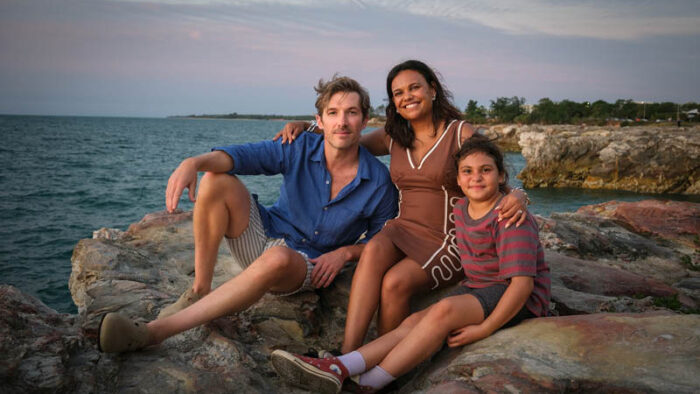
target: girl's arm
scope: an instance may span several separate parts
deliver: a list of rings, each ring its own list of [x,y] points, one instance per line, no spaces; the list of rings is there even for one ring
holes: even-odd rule
[[[489,336],[504,325],[511,319],[522,309],[533,290],[534,286],[534,278],[529,276],[516,276],[511,278],[511,281],[509,285],[493,311],[483,322],[477,325],[471,325],[452,331],[446,340],[449,347],[456,347],[471,343],[485,338]]]

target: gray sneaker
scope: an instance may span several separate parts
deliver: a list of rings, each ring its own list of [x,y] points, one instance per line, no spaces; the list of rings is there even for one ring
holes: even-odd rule
[[[194,292],[194,291],[191,287],[183,293],[176,302],[162,309],[158,316],[158,319],[162,319],[169,316],[174,314],[184,309],[193,304],[203,297]]]

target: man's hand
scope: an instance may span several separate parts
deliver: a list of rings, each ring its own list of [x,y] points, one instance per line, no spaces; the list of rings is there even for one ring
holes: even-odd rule
[[[193,159],[189,158],[182,161],[175,171],[171,175],[168,181],[166,192],[166,205],[167,211],[171,213],[176,209],[183,191],[186,188],[190,189],[188,194],[190,201],[195,202],[195,194],[197,183],[197,168]]]
[[[272,139],[275,140],[282,138],[282,143],[289,143],[293,142],[295,138],[307,128],[309,123],[304,121],[295,121],[293,122],[289,122],[285,124],[284,128],[277,133]]]
[[[472,343],[485,338],[491,335],[491,332],[482,324],[475,325],[469,325],[452,331],[447,338],[447,343],[449,347],[457,347]]]
[[[526,220],[527,214],[527,195],[522,191],[516,188],[503,198],[500,204],[495,209],[499,211],[498,220],[509,219],[505,227],[507,228],[515,223],[517,228]]]
[[[348,260],[345,252],[340,248],[328,253],[326,253],[314,259],[309,259],[310,262],[315,265],[311,275],[311,285],[316,288],[324,287],[328,287],[333,281]]]

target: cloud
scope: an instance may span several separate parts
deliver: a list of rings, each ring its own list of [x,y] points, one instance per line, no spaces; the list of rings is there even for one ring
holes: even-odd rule
[[[620,40],[633,40],[661,36],[684,36],[700,34],[700,4],[693,0],[670,0],[661,2],[633,0],[554,1],[550,0],[456,0],[349,0],[339,3],[317,0],[141,0],[121,0],[129,2],[139,2],[163,4],[201,6],[224,5],[236,7],[279,6],[315,9],[352,6],[364,10],[380,9],[386,11],[446,20],[456,23],[472,23],[487,26],[494,29],[516,35],[542,35]]]

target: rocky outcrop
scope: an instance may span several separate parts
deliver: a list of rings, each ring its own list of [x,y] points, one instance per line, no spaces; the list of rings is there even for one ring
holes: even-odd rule
[[[455,351],[445,351],[435,358],[435,362],[402,388],[401,392],[420,391],[430,393],[459,392],[475,393],[490,392],[680,392],[697,392],[700,383],[696,377],[700,370],[700,363],[689,361],[697,358],[700,350],[698,343],[700,317],[696,315],[681,315],[645,313],[641,314],[597,314],[538,319],[527,321],[514,328],[503,330],[488,338]]]
[[[411,374],[400,379],[395,389],[401,392],[480,392],[487,391],[550,392],[575,391],[659,392],[697,392],[700,387],[700,316],[696,314],[700,300],[700,276],[696,269],[699,246],[689,243],[699,231],[676,216],[677,227],[650,230],[629,211],[649,208],[692,212],[698,204],[680,207],[664,203],[645,202],[639,203],[610,203],[585,208],[577,212],[538,219],[552,272],[554,317],[531,320],[460,349],[445,349]],[[163,344],[138,352],[121,355],[100,354],[95,345],[98,321],[105,312],[116,311],[147,320],[154,319],[161,307],[173,301],[193,280],[193,255],[190,214],[151,214],[125,232],[104,229],[95,232],[93,239],[80,240],[74,251],[70,288],[79,311],[78,315],[61,315],[8,285],[0,288],[0,385],[4,392],[46,391],[55,392],[300,392],[280,381],[269,366],[269,353],[278,347],[301,353],[310,348],[338,348],[341,342],[351,271],[344,271],[330,289],[283,298],[267,296],[247,311],[219,319],[166,340]],[[216,286],[238,272],[222,245],[214,280]],[[430,304],[440,294],[434,293],[418,301],[415,306]]]
[[[519,133],[519,145],[528,164],[518,176],[526,187],[578,187],[596,189],[611,189],[650,193],[669,193],[700,194],[700,127],[687,128],[658,128],[650,127],[610,129],[583,128],[578,130],[568,128],[550,127],[542,130],[523,131]]]

